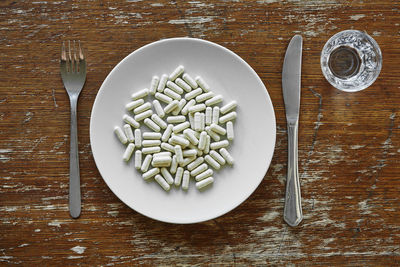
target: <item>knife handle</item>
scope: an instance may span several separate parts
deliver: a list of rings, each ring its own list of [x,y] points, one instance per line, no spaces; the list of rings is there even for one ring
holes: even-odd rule
[[[287,126],[288,128],[288,165],[286,187],[286,191],[284,211],[284,220],[291,226],[296,226],[303,220],[301,201],[301,197],[299,177],[298,170],[298,119],[294,122],[288,122]]]

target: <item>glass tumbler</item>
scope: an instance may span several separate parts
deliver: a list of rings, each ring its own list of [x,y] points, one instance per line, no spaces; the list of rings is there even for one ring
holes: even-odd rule
[[[322,71],[325,77],[331,85],[340,90],[348,92],[356,92],[364,89],[370,86],[377,78],[381,70],[382,64],[382,55],[379,46],[375,40],[366,33],[356,30],[347,30],[334,34],[325,44],[321,53],[321,65]]]

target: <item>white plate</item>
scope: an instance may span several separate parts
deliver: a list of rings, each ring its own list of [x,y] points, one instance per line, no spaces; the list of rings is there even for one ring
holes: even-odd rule
[[[194,38],[174,38],[159,41],[149,44],[135,51],[122,60],[110,73],[103,83],[96,97],[91,116],[90,127],[91,147],[96,164],[104,180],[113,192],[127,205],[139,213],[157,220],[173,223],[195,223],[215,218],[229,212],[248,198],[261,182],[267,171],[273,155],[276,135],[275,115],[270,98],[264,85],[256,73],[246,62],[233,52],[215,43]],[[155,182],[145,182],[138,171],[134,169],[132,160],[127,164],[121,159],[125,148],[114,135],[113,127],[123,125],[122,117],[125,112],[125,104],[129,102],[132,93],[144,88],[149,88],[152,75],[170,74],[180,63],[192,77],[201,75],[216,93],[224,95],[224,104],[231,100],[238,100],[238,118],[234,124],[235,140],[228,149],[236,161],[233,167],[227,166],[214,174],[214,185],[202,192],[198,191],[192,178],[188,192],[174,187],[167,193]]]

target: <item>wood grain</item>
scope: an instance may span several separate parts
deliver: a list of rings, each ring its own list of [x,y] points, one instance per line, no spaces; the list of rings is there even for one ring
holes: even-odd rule
[[[272,0],[250,1],[72,1],[1,1],[0,6],[0,174],[0,221],[0,265],[47,265],[213,265],[317,265],[400,266],[400,126],[399,121],[400,85],[400,5],[398,1],[341,1],[337,0],[283,1]],[[187,36],[206,39],[227,47],[239,55],[253,67],[266,85],[275,108],[277,125],[277,142],[273,160],[265,179],[250,198],[233,211],[217,219],[195,225],[172,225],[151,220],[133,211],[122,203],[108,188],[97,171],[91,152],[89,138],[89,122],[91,109],[99,87],[112,68],[129,53],[144,45],[157,40],[176,36]],[[299,151],[304,220],[300,227],[290,228],[282,220],[287,150],[286,124],[281,89],[281,72],[284,53],[289,40],[296,33],[302,34],[304,39],[301,111],[299,135]],[[378,79],[369,89],[356,93],[345,93],[331,87],[320,72],[319,59],[323,45],[333,34],[344,29],[366,30],[379,44],[383,54],[383,69]],[[61,41],[80,38],[88,52],[88,76],[78,107],[78,126],[83,206],[81,219],[72,220],[68,213],[69,102],[60,78],[58,61]]]

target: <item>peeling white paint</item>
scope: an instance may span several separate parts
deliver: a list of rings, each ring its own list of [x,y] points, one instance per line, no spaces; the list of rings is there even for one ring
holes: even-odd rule
[[[117,217],[119,213],[118,211],[109,211],[106,213],[114,217]]]
[[[368,204],[368,200],[362,200],[364,201],[360,201],[358,204],[360,210],[362,214],[369,214],[371,213],[370,208],[370,206]]]
[[[358,20],[367,16],[364,14],[357,14],[355,15],[350,16],[350,19],[353,20],[357,21]]]
[[[167,22],[170,24],[183,24],[187,23],[188,24],[200,24],[210,22],[214,19],[211,17],[206,17],[200,16],[198,17],[188,17],[184,19],[170,20]]]
[[[358,149],[363,148],[366,146],[364,145],[351,145],[350,148],[355,150]]]
[[[49,226],[61,227],[61,224],[64,224],[69,223],[69,222],[57,220],[54,220],[48,223]]]
[[[371,34],[374,36],[381,36],[381,32],[377,31],[375,31]]]
[[[77,259],[84,258],[84,256],[68,256],[67,259]]]
[[[77,246],[76,246],[70,249],[78,254],[83,254],[85,252],[86,248],[87,247]]]
[[[270,221],[274,221],[279,215],[280,217],[280,212],[276,211],[269,211],[265,213],[262,217],[258,218],[260,220],[266,222]]]

